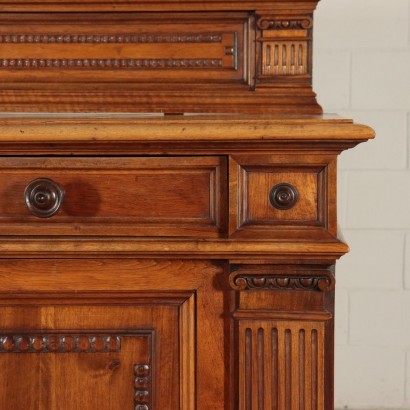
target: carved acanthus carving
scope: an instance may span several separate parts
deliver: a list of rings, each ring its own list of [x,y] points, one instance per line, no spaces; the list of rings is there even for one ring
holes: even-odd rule
[[[4,335],[0,336],[0,353],[92,353],[121,352],[121,337],[114,335],[63,335],[57,334],[53,335],[50,334],[46,335]]]
[[[313,18],[306,16],[298,18],[291,18],[287,19],[281,18],[277,16],[270,16],[269,15],[260,17],[257,21],[257,27],[263,30],[304,30],[309,29],[313,27]]]
[[[321,270],[319,271],[303,271],[303,273],[271,273],[263,274],[239,272],[232,272],[229,277],[230,286],[236,291],[251,290],[301,290],[329,292],[335,288],[335,277],[329,270]]]
[[[150,399],[151,369],[148,364],[138,364],[134,366],[134,396],[135,410],[150,410]]]

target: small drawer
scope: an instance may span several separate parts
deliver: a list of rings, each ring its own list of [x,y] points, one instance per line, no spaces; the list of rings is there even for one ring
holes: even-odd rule
[[[336,193],[333,187],[336,183],[336,160],[334,156],[314,155],[248,155],[232,157],[230,161],[230,236],[260,237],[287,239],[331,237],[336,236]]]
[[[113,236],[117,235],[136,236],[193,236],[218,237],[224,234],[226,206],[222,198],[226,198],[226,161],[224,157],[200,157],[78,158],[0,158],[0,230],[3,235],[92,235]]]

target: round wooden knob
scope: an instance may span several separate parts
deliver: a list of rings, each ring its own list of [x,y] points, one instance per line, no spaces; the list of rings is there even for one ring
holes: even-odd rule
[[[275,186],[271,189],[269,197],[271,203],[273,207],[277,209],[284,210],[292,208],[296,203],[298,199],[298,192],[295,187],[290,184],[283,183]]]
[[[35,216],[41,218],[47,218],[52,216],[58,212],[63,202],[65,192],[58,184],[51,180],[46,178],[40,178],[32,181],[26,188],[24,194],[24,201],[29,211]]]

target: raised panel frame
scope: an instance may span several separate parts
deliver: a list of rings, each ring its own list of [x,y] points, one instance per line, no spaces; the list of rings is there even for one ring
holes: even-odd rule
[[[119,160],[112,157],[100,158],[86,157],[81,159],[61,157],[54,158],[16,157],[0,159],[1,178],[4,182],[1,189],[3,198],[0,202],[0,230],[3,235],[74,235],[89,236],[93,235],[110,236],[192,236],[219,237],[225,235],[227,221],[226,158],[222,156],[204,157],[124,157]],[[44,177],[50,178],[61,186],[66,192],[60,211],[50,218],[37,218],[27,210],[23,200],[24,189],[33,180]],[[188,183],[197,184],[190,187]]]
[[[157,259],[126,260],[100,259],[39,259],[14,260],[3,260],[0,267],[3,277],[0,310],[2,317],[0,321],[0,335],[19,335],[30,332],[35,336],[42,335],[71,334],[96,335],[119,334],[123,338],[128,334],[154,332],[155,345],[153,349],[156,366],[152,372],[153,378],[152,390],[154,395],[159,394],[154,377],[162,377],[162,384],[178,389],[179,410],[192,410],[201,404],[204,409],[229,408],[234,392],[227,387],[232,382],[230,325],[229,314],[229,287],[226,275],[226,268],[222,262]],[[134,310],[136,317],[139,308],[148,313],[138,323],[122,325],[129,315],[117,314],[116,326],[100,326],[95,321],[95,314],[100,309],[116,309],[117,312]],[[161,373],[161,347],[165,342],[180,352],[178,363],[167,362],[166,367],[176,369],[177,375],[174,384],[169,384],[169,377]],[[175,338],[165,336],[150,321],[150,316],[155,315],[156,324],[161,328],[172,326]],[[72,328],[60,326],[71,311],[74,316],[70,323]],[[100,313],[98,317],[107,322],[106,315]],[[67,356],[71,353],[63,353],[59,356]],[[141,362],[131,364],[145,365]],[[213,338],[207,337],[212,332]],[[174,404],[169,409],[175,410]],[[75,320],[80,320],[76,326]],[[161,406],[165,410],[169,407]]]
[[[229,157],[229,237],[293,239],[303,238],[310,239],[336,239],[337,235],[336,194],[336,156],[324,154],[309,154],[311,155],[279,153],[271,155],[234,155]],[[257,202],[249,204],[254,199],[249,197],[249,173],[259,174],[261,178],[265,175],[278,177],[276,183],[289,183],[283,175],[293,176],[298,182],[295,188],[304,189],[293,209],[285,210],[275,209],[269,200],[270,189],[274,187],[275,182],[264,192],[258,193]],[[303,174],[316,178],[315,186],[303,186]],[[302,206],[304,201],[309,198],[311,202],[309,211]],[[266,215],[254,218],[250,212]],[[311,208],[315,203],[315,210]],[[280,217],[274,218],[277,213]]]
[[[145,14],[129,13],[125,16],[117,13],[41,14],[16,16],[0,15],[0,19],[4,24],[0,26],[0,75],[5,83],[27,83],[51,90],[51,85],[59,86],[59,91],[68,90],[76,83],[81,83],[81,87],[90,91],[99,87],[115,91],[114,83],[120,88],[122,83],[128,90],[137,89],[148,90],[147,84],[151,84],[151,89],[157,82],[164,88],[179,90],[190,87],[189,83],[216,84],[232,83],[247,84],[248,78],[246,59],[249,46],[246,35],[249,16],[245,13],[236,13],[226,16],[216,13],[187,14],[166,12],[155,14]]]

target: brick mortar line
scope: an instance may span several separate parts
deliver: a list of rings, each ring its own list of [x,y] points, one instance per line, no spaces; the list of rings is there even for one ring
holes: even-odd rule
[[[407,126],[406,133],[407,136],[406,143],[407,163],[407,168],[410,169],[410,112],[407,112],[407,119],[406,128]]]
[[[406,262],[407,256],[406,258],[407,240],[407,235],[404,235],[404,237],[402,247],[402,286],[404,291],[406,291]]]

